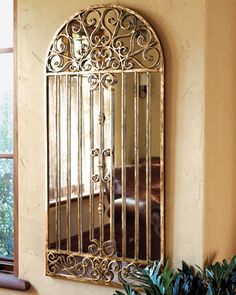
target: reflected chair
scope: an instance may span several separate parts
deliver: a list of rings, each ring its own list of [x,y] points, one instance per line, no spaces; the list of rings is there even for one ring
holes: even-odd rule
[[[149,196],[151,199],[151,206],[150,210],[151,214],[151,221],[149,226],[151,233],[151,260],[160,259],[160,158],[151,158],[151,195]],[[130,258],[134,258],[135,234],[135,165],[126,165],[126,234],[126,257]],[[146,164],[145,159],[141,159],[139,166],[139,207],[138,205],[139,213],[139,228],[138,232],[139,236],[139,259],[146,260],[146,232],[147,228],[146,217]],[[115,235],[117,255],[121,257],[122,255],[122,241],[123,237],[122,226],[122,168],[120,167],[115,168],[114,182],[114,201],[115,223]],[[109,187],[106,187],[106,193],[109,203],[110,201],[110,192]],[[110,211],[108,211],[108,215],[110,215]]]

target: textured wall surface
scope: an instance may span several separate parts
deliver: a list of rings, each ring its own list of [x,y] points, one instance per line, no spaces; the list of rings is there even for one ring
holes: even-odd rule
[[[236,204],[236,82],[236,61],[234,57],[236,49],[236,37],[234,29],[236,25],[236,2],[233,0],[225,1],[222,10],[222,5],[223,1],[217,0],[207,1],[206,12],[207,10],[206,25],[206,85],[205,108],[205,196],[204,257],[214,258],[220,260],[226,257],[230,257],[236,253],[236,216],[235,212]]]
[[[203,182],[204,114],[204,50],[205,2],[197,0],[139,0],[122,0],[113,2],[125,6],[137,11],[151,23],[159,35],[162,42],[166,60],[166,209],[166,255],[172,258],[175,266],[183,259],[191,263],[196,263],[201,265],[203,257]],[[18,79],[19,85],[19,171],[20,243],[19,247],[20,257],[20,276],[30,281],[34,287],[27,293],[34,295],[68,294],[105,295],[112,294],[112,289],[69,281],[50,278],[45,276],[45,235],[46,179],[46,110],[44,86],[44,60],[50,40],[57,29],[66,19],[79,10],[100,2],[92,0],[72,0],[68,1],[60,0],[18,0],[19,75]],[[17,293],[6,290],[1,290],[1,295]],[[103,3],[111,3],[111,1],[102,0]]]

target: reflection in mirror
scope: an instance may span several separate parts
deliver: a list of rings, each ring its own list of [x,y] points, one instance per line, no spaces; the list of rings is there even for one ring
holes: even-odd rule
[[[148,60],[146,45],[155,48],[157,41],[153,31],[134,15],[122,8],[101,8],[87,13],[84,19],[86,32],[80,33],[81,27],[75,28],[79,21],[71,20],[66,26],[66,32],[72,36],[71,52],[61,45],[60,54],[54,48],[49,54],[47,81],[48,119],[48,222],[47,275],[59,275],[97,282],[110,283],[114,284],[133,281],[130,274],[137,265],[145,265],[153,260],[157,260],[163,257],[163,208],[164,204],[163,177],[163,70],[162,63],[153,63],[154,55]],[[106,60],[113,58],[100,48],[108,41],[117,49],[118,43],[111,41],[104,31],[112,32],[117,24],[119,18],[124,31],[120,35],[120,57],[132,45],[135,58],[125,61],[121,67]],[[87,53],[88,59],[80,63],[79,68],[67,62],[71,53],[78,60],[84,59],[86,50],[92,45],[101,51]],[[87,20],[89,14],[96,19],[99,15],[108,22],[107,26],[96,28]],[[129,32],[134,25],[141,28],[135,42],[131,45]],[[57,37],[56,42],[69,42],[64,35]],[[99,44],[95,45],[91,40],[92,35]],[[61,60],[63,52],[65,60]],[[92,66],[84,66],[89,62]],[[86,34],[90,34],[89,40]]]

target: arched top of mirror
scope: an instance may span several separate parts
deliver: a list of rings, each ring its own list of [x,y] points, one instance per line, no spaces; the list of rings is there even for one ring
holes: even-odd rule
[[[160,42],[155,32],[148,22],[137,13],[129,9],[114,5],[101,5],[91,7],[85,10],[82,10],[68,20],[64,24],[58,31],[54,37],[48,53],[46,68],[48,73],[75,72],[128,71],[132,71],[149,70],[162,72],[164,67],[163,56]]]

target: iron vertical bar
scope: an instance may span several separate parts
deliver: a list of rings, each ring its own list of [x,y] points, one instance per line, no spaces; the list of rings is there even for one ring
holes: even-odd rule
[[[148,71],[146,75],[147,83],[147,89],[146,110],[146,257],[147,261],[149,261],[151,257],[151,76],[149,72]]]
[[[45,76],[46,86],[47,111],[47,211],[46,232],[46,249],[50,249],[50,236],[49,232],[50,220],[50,200],[51,196],[50,187],[54,188],[53,189],[53,201],[56,197],[56,181],[54,173],[56,173],[57,168],[55,165],[54,161],[57,157],[53,154],[52,156],[52,151],[51,147],[52,145],[54,151],[56,151],[56,127],[54,131],[53,129],[54,136],[53,136],[51,136],[51,131],[52,127],[50,123],[50,121],[51,113],[50,115],[51,108],[55,114],[53,112],[53,128],[55,122],[55,128],[56,126],[56,120],[54,123],[54,118],[56,118],[56,105],[54,106],[55,101],[56,103],[56,95],[54,92],[52,98],[50,99],[49,91],[50,87],[50,81],[53,80],[54,82],[55,77],[49,77]],[[51,173],[51,166],[53,166],[54,174]],[[53,101],[53,108],[51,107],[50,102]],[[54,137],[55,135],[55,143],[54,141]],[[53,175],[53,179],[52,181],[52,176]],[[15,216],[14,219],[16,219]],[[53,145],[52,143],[53,140]],[[54,165],[51,164],[53,163]]]
[[[56,164],[55,162],[56,170],[56,200],[55,217],[55,224],[56,242],[56,248],[58,251],[58,200],[59,196],[58,189],[58,77],[60,76],[55,76],[55,85],[56,109],[56,120],[55,124],[56,130]]]
[[[134,144],[135,164],[135,245],[134,254],[136,261],[139,257],[139,76],[137,72],[135,72],[134,75],[134,130],[135,128],[134,137]]]
[[[58,76],[56,80],[57,101],[57,170],[58,174],[57,181],[57,227],[57,239],[58,243],[57,248],[60,249],[61,247],[61,105],[60,86],[60,82],[61,76]]]
[[[70,76],[66,75],[66,86],[67,106],[67,193],[66,214],[66,224],[67,222],[66,229],[67,249],[68,253],[70,251],[71,247],[71,226],[70,222],[71,210],[71,80]]]
[[[121,101],[122,99],[121,122],[122,126],[121,131],[121,141],[122,161],[122,257],[125,258],[126,256],[126,110],[126,96],[127,78],[126,73],[122,72],[122,81],[121,85],[122,89],[122,94]]]
[[[90,156],[90,187],[89,206],[89,225],[90,237],[90,241],[94,239],[94,184],[92,180],[92,177],[94,173],[94,158],[91,153]],[[90,90],[90,150],[91,152],[94,147],[94,111],[93,107],[94,103],[94,91],[96,90]]]
[[[112,240],[113,241],[115,237],[115,232],[114,228],[115,220],[114,200],[114,161],[115,153],[114,140],[115,132],[114,134],[115,126],[115,122],[114,118],[115,114],[115,100],[114,102],[115,97],[114,93],[114,89],[111,88],[110,91],[111,96],[110,99],[110,114],[111,118],[110,122],[111,126],[110,125],[111,133],[111,146],[110,155],[111,159],[110,164],[110,206],[111,210],[110,215],[110,240]]]
[[[80,253],[83,249],[83,210],[82,205],[83,207],[82,200],[83,195],[82,178],[82,77],[81,75],[77,75],[77,87],[78,107],[78,185],[79,189],[78,194],[78,252]]]
[[[102,247],[104,240],[104,216],[103,212],[104,208],[104,186],[103,182],[104,162],[104,157],[103,153],[104,147],[104,119],[105,121],[104,114],[104,110],[103,91],[103,87],[101,81],[101,74],[99,74],[99,119],[98,117],[99,123],[99,144],[100,148],[99,159],[99,168],[100,182],[99,203],[98,212],[99,210],[99,224],[100,230],[99,234],[100,240],[100,247]]]
[[[165,109],[164,102],[164,68],[162,68],[160,78],[160,227],[161,233],[160,231],[161,237],[161,257],[163,260],[164,256],[165,232],[164,211],[165,209],[164,190],[164,141],[165,131],[164,127],[165,123],[164,118],[164,107]]]

